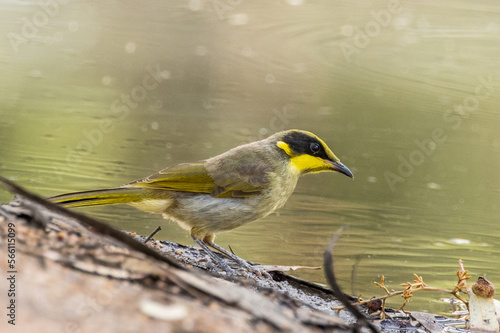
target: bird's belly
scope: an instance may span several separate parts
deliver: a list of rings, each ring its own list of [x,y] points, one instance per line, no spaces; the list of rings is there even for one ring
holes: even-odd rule
[[[201,195],[181,195],[176,197],[175,201],[163,214],[164,217],[173,219],[177,222],[184,228],[188,230],[194,227],[213,233],[230,230],[252,221],[262,218],[272,212],[275,205],[267,203],[264,196],[260,195],[248,198],[215,198],[209,195]]]

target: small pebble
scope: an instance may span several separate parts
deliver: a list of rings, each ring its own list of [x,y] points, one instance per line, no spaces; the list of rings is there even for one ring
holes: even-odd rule
[[[380,311],[382,307],[382,300],[380,299],[372,299],[374,300],[370,300],[367,304],[367,307],[370,312],[373,312]]]
[[[485,278],[480,276],[477,281],[472,286],[472,290],[474,294],[480,297],[486,298],[490,298],[494,296],[495,292],[495,290],[493,284]]]

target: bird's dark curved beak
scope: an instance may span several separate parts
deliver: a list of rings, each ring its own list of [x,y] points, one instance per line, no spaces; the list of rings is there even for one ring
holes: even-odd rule
[[[331,167],[333,170],[343,174],[351,178],[354,178],[354,176],[352,172],[343,164],[339,161],[328,161],[331,165]]]

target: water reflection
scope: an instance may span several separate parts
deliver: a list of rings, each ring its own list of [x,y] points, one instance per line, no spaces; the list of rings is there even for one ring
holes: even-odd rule
[[[343,224],[350,224],[336,251],[339,277],[345,288],[364,295],[381,294],[371,283],[383,274],[392,288],[410,279],[413,272],[423,275],[428,284],[449,288],[454,281],[457,258],[462,258],[472,275],[485,275],[496,284],[499,241],[496,237],[500,181],[498,174],[500,144],[498,111],[500,26],[497,20],[500,8],[494,0],[471,4],[465,1],[312,2],[295,0],[257,4],[246,1],[198,1],[146,3],[55,1],[40,6],[37,2],[5,3],[0,18],[7,34],[1,43],[0,172],[43,195],[120,185],[174,164],[202,159],[285,128],[303,128],[319,134],[356,175],[354,182],[331,174],[304,177],[286,207],[266,219],[218,236],[218,244],[230,244],[240,256],[256,261],[275,264],[321,265],[321,256],[330,234]],[[127,207],[116,206],[82,210],[118,226],[146,234],[159,223],[169,223]],[[173,223],[160,236],[188,244],[189,237]],[[443,311],[446,307],[426,304],[433,297],[420,296],[409,307]],[[297,272],[301,276],[323,283],[322,272]],[[6,200],[10,197],[2,192],[0,198]]]

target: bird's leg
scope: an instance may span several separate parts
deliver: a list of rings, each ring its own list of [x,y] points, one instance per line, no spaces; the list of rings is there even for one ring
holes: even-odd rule
[[[207,245],[215,249],[228,257],[245,268],[248,272],[252,272],[257,275],[259,276],[263,275],[267,278],[268,278],[272,279],[271,275],[266,271],[252,266],[245,260],[228,251],[220,246],[216,244],[212,241],[208,240],[205,238],[204,240],[206,244]]]
[[[190,233],[193,240],[197,244],[208,253],[213,260],[222,268],[229,274],[236,274],[236,272],[232,269],[215,253],[209,248],[209,246],[218,251],[241,266],[249,272],[251,272],[259,276],[264,276],[268,278],[272,279],[271,275],[266,271],[262,269],[252,266],[246,261],[240,258],[234,254],[214,243],[215,235],[207,233],[202,230],[201,231],[195,228],[192,228]]]
[[[213,242],[210,242],[206,241],[206,245],[207,245],[213,248],[222,253],[222,254],[236,262],[245,268],[245,269],[250,270],[252,269],[251,265],[245,260],[228,251],[222,247]]]
[[[213,260],[222,268],[229,274],[235,274],[235,271],[225,264],[222,259],[217,256],[202,240],[193,236],[192,235],[193,241],[197,244],[208,253]]]

